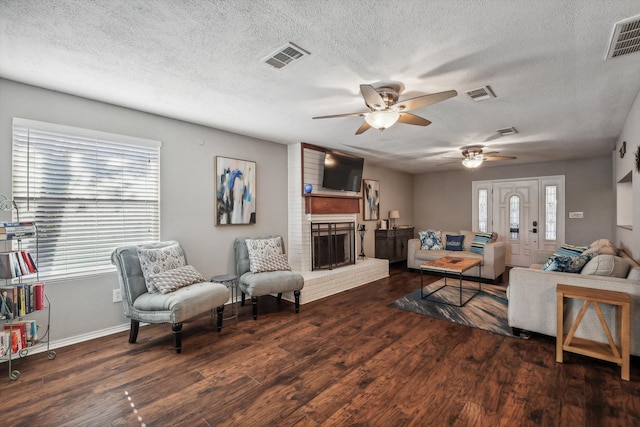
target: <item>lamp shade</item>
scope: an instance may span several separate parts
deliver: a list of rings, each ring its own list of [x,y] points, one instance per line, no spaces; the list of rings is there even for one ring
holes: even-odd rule
[[[388,128],[397,122],[400,116],[399,112],[389,111],[373,111],[365,116],[365,121],[372,127],[382,131],[387,128]]]
[[[397,210],[393,210],[389,212],[389,218],[392,219],[398,219],[400,218],[399,211]]]

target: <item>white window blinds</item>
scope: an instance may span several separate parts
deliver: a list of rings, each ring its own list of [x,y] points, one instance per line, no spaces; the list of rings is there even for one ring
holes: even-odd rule
[[[38,231],[37,250],[35,239],[25,239],[22,243],[23,248],[37,255],[37,264],[41,279],[72,277],[113,271],[110,259],[111,252],[118,246],[159,240],[160,214],[159,180],[160,176],[160,142],[23,119],[13,118],[13,197],[19,209],[19,220],[36,222]],[[18,220],[14,211],[14,221]]]

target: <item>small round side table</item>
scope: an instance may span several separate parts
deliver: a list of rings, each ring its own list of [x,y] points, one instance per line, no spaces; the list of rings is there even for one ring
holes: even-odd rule
[[[237,300],[237,276],[229,274],[230,275],[221,275],[213,276],[210,280],[210,282],[220,283],[226,286],[229,290],[231,298],[231,304],[232,315],[228,317],[223,318],[223,320],[236,319],[237,321],[238,315],[238,308],[236,304]]]

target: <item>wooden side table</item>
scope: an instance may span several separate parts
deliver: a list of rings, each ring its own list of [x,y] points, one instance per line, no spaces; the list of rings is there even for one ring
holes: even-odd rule
[[[562,284],[558,284],[556,289],[557,297],[557,328],[556,351],[556,362],[563,363],[563,350],[616,363],[621,366],[621,378],[628,381],[630,377],[630,298],[628,294],[622,292],[579,287]],[[596,341],[574,337],[575,333],[588,307],[592,302],[608,341],[608,345]],[[584,302],[568,333],[564,334],[564,298],[580,299]],[[618,345],[614,340],[600,308],[599,303],[614,305],[619,307],[617,311],[617,335]]]

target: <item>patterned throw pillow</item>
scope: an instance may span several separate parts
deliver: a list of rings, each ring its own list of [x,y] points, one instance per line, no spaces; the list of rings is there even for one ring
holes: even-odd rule
[[[249,257],[265,257],[284,253],[282,245],[282,240],[279,236],[275,238],[255,239],[246,239],[247,249],[248,249]]]
[[[150,280],[155,287],[163,294],[172,292],[182,287],[196,283],[204,282],[205,280],[203,276],[191,265],[185,265],[187,266],[180,267],[155,274],[150,275]]]
[[[573,273],[579,273],[583,268],[592,258],[594,254],[588,254],[584,255],[571,256],[552,256],[542,268],[543,270]]]
[[[137,248],[137,251],[146,286],[149,293],[157,292],[158,290],[149,279],[151,275],[160,273],[186,265],[184,253],[179,244],[175,244],[162,248],[147,249],[145,248]]]
[[[447,233],[446,238],[445,249],[449,251],[462,251],[463,247],[464,235],[448,235]]]
[[[427,230],[425,231],[419,231],[419,236],[421,243],[421,250],[442,250],[443,248],[440,230]]]
[[[553,256],[563,256],[568,257],[580,255],[588,249],[587,247],[571,245],[567,244],[564,244],[554,252]]]
[[[470,248],[471,252],[479,254],[483,254],[484,252],[485,245],[491,241],[493,237],[493,233],[477,232],[475,236]]]
[[[291,267],[289,266],[287,258],[285,254],[276,254],[271,256],[261,257],[256,257],[250,258],[250,271],[253,273],[258,273],[274,271],[290,271]]]

